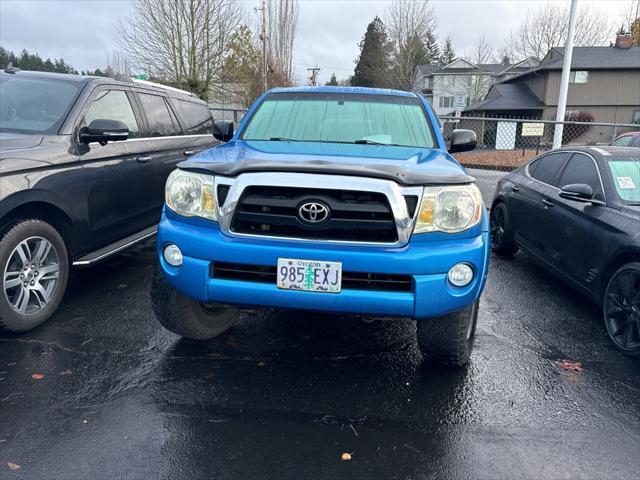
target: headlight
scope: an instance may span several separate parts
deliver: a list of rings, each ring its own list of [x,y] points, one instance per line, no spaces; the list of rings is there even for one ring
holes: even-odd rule
[[[483,205],[482,195],[475,184],[432,187],[425,187],[414,232],[419,233],[438,231],[453,233],[461,232],[470,228],[480,222]]]
[[[180,170],[174,170],[169,176],[166,183],[165,192],[165,198],[167,206],[180,215],[190,217],[197,216],[217,221],[216,203],[214,192],[214,176],[196,173]]]

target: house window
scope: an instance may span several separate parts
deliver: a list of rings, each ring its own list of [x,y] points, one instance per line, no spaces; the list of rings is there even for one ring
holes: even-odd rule
[[[588,82],[588,71],[571,71],[570,73],[569,82],[571,83],[580,84],[584,84]]]
[[[440,97],[439,100],[439,108],[453,108],[454,101],[454,97],[453,96],[450,96],[446,97]]]
[[[637,110],[633,112],[633,114],[632,123],[636,124],[640,124],[640,110]]]

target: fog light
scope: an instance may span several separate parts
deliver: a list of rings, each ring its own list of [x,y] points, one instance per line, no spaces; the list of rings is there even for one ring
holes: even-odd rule
[[[458,263],[451,268],[448,273],[448,278],[449,282],[455,286],[459,287],[463,287],[468,285],[473,279],[474,274],[472,268],[468,264],[462,263]]]
[[[183,263],[183,257],[182,253],[178,247],[173,244],[168,244],[164,249],[163,255],[166,262],[170,265],[176,267],[180,267]]]

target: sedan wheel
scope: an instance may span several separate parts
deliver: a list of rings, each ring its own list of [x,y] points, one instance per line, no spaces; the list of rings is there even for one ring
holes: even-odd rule
[[[490,224],[491,246],[492,250],[496,253],[505,256],[512,256],[517,250],[517,246],[513,243],[511,231],[506,207],[504,203],[496,203],[492,209],[490,215]]]
[[[640,356],[640,263],[630,263],[622,267],[612,276],[605,293],[603,308],[605,325],[610,337],[618,349],[631,356]]]

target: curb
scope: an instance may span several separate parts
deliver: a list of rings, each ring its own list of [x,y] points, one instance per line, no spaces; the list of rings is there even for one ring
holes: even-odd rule
[[[509,172],[519,168],[519,166],[510,166],[490,165],[476,164],[461,162],[462,165],[467,168],[478,169],[489,170]]]

